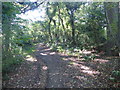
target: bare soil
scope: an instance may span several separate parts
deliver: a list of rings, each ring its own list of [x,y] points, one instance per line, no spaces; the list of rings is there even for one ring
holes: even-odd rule
[[[75,56],[70,56],[64,53],[53,52],[50,48],[42,44],[39,44],[35,53],[35,56],[36,60],[33,60],[36,62],[25,61],[19,68],[18,67],[14,73],[10,73],[9,76],[10,76],[10,80],[6,81],[3,82],[3,86],[9,88],[7,87],[16,88],[105,88],[116,87],[120,87],[120,84],[111,82],[109,79],[110,76],[112,71],[118,66],[118,62],[120,59],[120,57],[113,57],[99,56],[99,57],[89,61],[83,61],[83,57],[79,58]]]

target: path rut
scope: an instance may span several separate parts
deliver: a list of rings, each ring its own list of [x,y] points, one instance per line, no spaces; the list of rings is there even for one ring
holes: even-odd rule
[[[62,77],[61,78],[62,72],[62,65],[64,65],[64,61],[61,61],[60,58],[59,59],[57,55],[53,56],[55,55],[53,53],[55,52],[53,52],[51,53],[50,49],[47,47],[40,47],[39,50],[39,59],[40,57],[43,61],[43,63],[44,61],[47,66],[48,70],[48,75],[46,76],[48,76],[46,88],[52,88],[52,87],[56,88],[61,87],[59,88],[64,87],[63,83],[61,79]],[[53,54],[53,55],[49,55],[52,54]]]
[[[18,69],[17,67],[15,72],[9,75],[10,76],[10,80],[6,81],[3,83],[4,87],[11,88],[104,88],[108,87],[107,76],[103,73],[105,68],[100,64],[97,62],[85,62],[81,61],[76,58],[75,57],[60,53],[54,52],[48,47],[43,44],[38,44],[37,47],[35,54],[35,58],[36,58],[34,62],[29,61],[25,61]]]
[[[64,56],[63,56],[55,52],[52,52],[49,47],[43,46],[45,45],[40,45],[37,52],[39,54],[37,55],[47,66],[48,73],[47,75],[46,88],[85,88],[98,87],[96,88],[101,87],[107,87],[107,85],[102,83],[104,81],[102,78],[100,82],[97,78],[96,78],[91,75],[91,76],[88,74],[81,72],[83,70],[79,67],[70,66],[72,65],[68,64],[71,62],[68,60],[62,60],[62,57],[66,57]]]

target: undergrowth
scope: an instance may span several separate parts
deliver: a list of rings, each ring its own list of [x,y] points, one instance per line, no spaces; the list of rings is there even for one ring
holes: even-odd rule
[[[20,67],[18,66],[22,64],[22,62],[24,62],[26,56],[29,55],[33,54],[33,53],[35,50],[35,46],[33,45],[27,45],[23,47],[22,48],[21,52],[20,53],[18,48],[17,51],[16,51],[12,54],[9,53],[9,57],[3,58],[2,61],[2,72],[3,80],[8,80],[9,78],[8,74],[11,72],[15,72],[13,71],[17,68],[15,67]]]

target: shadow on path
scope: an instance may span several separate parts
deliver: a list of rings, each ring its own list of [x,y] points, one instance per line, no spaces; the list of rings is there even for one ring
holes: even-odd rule
[[[100,67],[99,63],[91,62],[83,62],[74,57],[65,55],[59,53],[53,52],[50,48],[40,44],[37,53],[37,57],[42,59],[43,62],[47,65],[48,75],[46,88],[77,88],[91,88],[108,87],[107,85],[107,81],[104,76],[104,73],[100,71],[99,67],[100,68],[104,68],[102,66]],[[64,59],[66,60],[63,60]]]

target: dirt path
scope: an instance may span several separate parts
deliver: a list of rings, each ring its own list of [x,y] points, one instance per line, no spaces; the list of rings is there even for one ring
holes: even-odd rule
[[[40,46],[38,53],[40,54],[37,56],[43,60],[43,63],[44,61],[47,66],[48,72],[47,82],[45,83],[47,83],[46,88],[52,88],[52,87],[56,88],[60,87],[64,87],[63,84],[62,79],[61,81],[62,76],[61,78],[62,74],[62,68],[63,70],[62,66],[64,65],[64,61],[61,61],[59,57],[57,56],[59,55],[53,55],[56,53],[49,51],[51,50],[47,47],[41,46],[43,47]]]
[[[30,55],[26,57],[24,62],[19,66],[15,68],[15,70],[8,74],[9,79],[2,82],[2,87],[5,88],[43,88],[47,85],[45,85],[46,83],[46,79],[47,71],[42,69],[44,66],[45,68],[45,65],[41,60],[40,58],[35,59],[37,58],[34,56],[38,53],[34,53],[36,54],[34,55]]]
[[[48,73],[46,88],[70,88],[75,87],[79,88],[84,87],[84,88],[89,87],[87,88],[94,87],[107,87],[107,83],[104,78],[100,78],[102,79],[100,81],[98,78],[101,74],[100,72],[87,66],[86,66],[84,62],[80,62],[79,60],[79,62],[72,65],[70,64],[71,60],[70,62],[71,57],[56,53],[51,51],[50,48],[47,47],[43,45],[40,45],[38,49],[40,51],[36,52],[40,55],[37,56],[42,59],[43,62],[47,65]],[[62,60],[63,57],[65,57],[68,59],[66,60]],[[78,61],[74,59],[76,58],[71,58],[75,61]]]
[[[40,44],[37,46],[37,50],[35,54],[35,57],[28,57],[28,60],[23,63],[18,69],[17,67],[15,72],[14,70],[14,73],[9,74],[10,78],[10,80],[3,82],[3,86],[6,87],[11,88],[104,88],[109,87],[108,82],[108,78],[110,73],[113,69],[113,65],[115,65],[116,61],[117,60],[112,61],[100,58],[96,59],[93,61],[89,61],[85,62],[80,59],[79,59],[74,56],[69,56],[65,54],[60,53],[52,52],[49,47],[44,46],[46,45]]]

